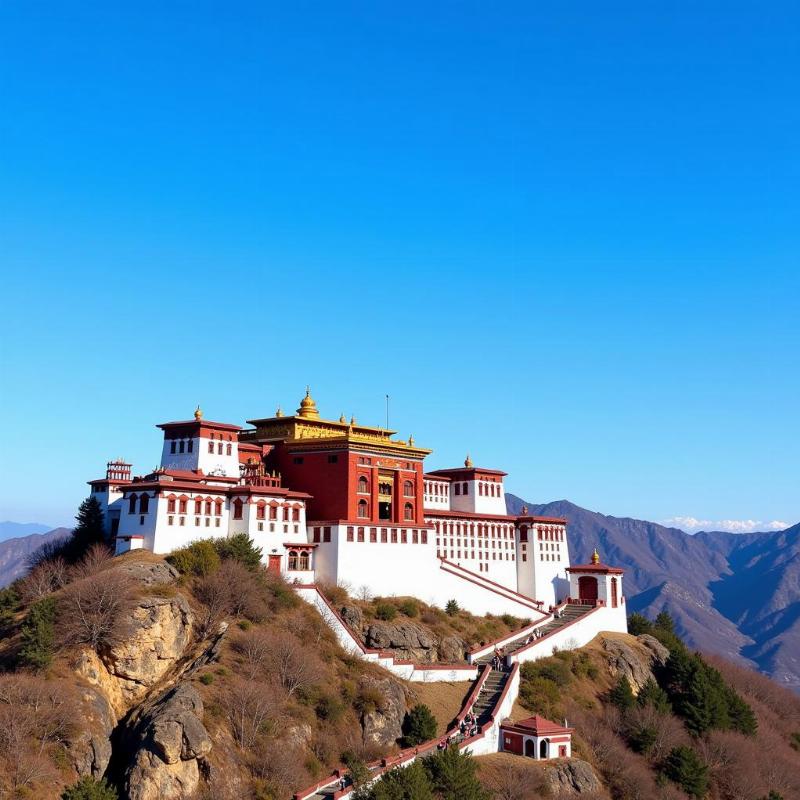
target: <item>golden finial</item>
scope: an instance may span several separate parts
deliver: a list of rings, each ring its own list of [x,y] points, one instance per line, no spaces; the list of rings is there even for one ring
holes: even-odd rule
[[[315,402],[310,393],[310,387],[307,385],[305,397],[301,401],[300,406],[296,412],[300,417],[318,419],[319,417],[319,413]]]
[[[356,423],[356,419],[354,415],[351,415],[350,424],[352,426],[354,426]]]
[[[408,441],[408,445],[409,447],[413,447],[415,443],[415,441],[412,433],[409,437]]]
[[[600,557],[596,547],[595,548],[593,554],[591,558],[591,563],[595,565],[599,564],[600,562]]]
[[[347,421],[345,416],[343,412],[340,416],[339,421],[340,423],[345,424],[346,424]]]
[[[275,417],[278,418],[285,416],[280,405],[278,405],[275,413]]]
[[[527,505],[523,505],[522,510],[522,515],[528,515],[529,511],[528,507]]]
[[[194,413],[194,418],[199,421],[203,416],[203,413],[199,405],[198,405]]]
[[[468,453],[464,462],[464,466],[467,468],[471,468],[473,467],[473,463],[470,457],[469,453]]]

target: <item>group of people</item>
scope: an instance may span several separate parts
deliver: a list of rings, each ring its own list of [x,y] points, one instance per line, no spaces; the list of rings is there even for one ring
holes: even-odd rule
[[[545,635],[543,630],[539,628],[536,628],[527,636],[524,642],[524,645],[528,645],[533,641],[535,641],[541,638]]]
[[[460,724],[460,731],[462,735],[467,738],[477,735],[478,729],[477,719],[473,713],[469,711]]]
[[[492,669],[499,670],[503,668],[504,664],[505,654],[503,649],[499,649],[495,648],[491,661]]]

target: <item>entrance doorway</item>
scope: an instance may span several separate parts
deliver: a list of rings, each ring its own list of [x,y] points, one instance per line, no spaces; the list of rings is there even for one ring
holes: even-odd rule
[[[597,578],[590,576],[581,576],[578,581],[579,595],[579,600],[596,601],[598,597],[598,589]]]
[[[378,519],[384,521],[392,521],[392,516],[393,492],[394,480],[393,475],[380,474],[379,478],[378,493]]]
[[[281,559],[281,555],[277,554],[270,554],[268,557],[268,562],[267,571],[276,575],[280,575],[281,570],[280,565]]]
[[[528,757],[535,758],[535,752],[536,752],[534,740],[532,739],[527,739],[525,743],[524,754]]]
[[[549,741],[545,739],[540,742],[539,747],[539,759],[548,759],[548,747]]]
[[[612,608],[617,608],[618,604],[618,587],[616,578],[611,578],[611,604]]]

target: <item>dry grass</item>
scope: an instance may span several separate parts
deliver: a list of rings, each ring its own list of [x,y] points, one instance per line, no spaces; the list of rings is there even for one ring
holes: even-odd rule
[[[472,687],[472,682],[451,682],[419,683],[406,683],[411,705],[423,704],[429,707],[437,721],[437,736],[443,735],[459,712]]]

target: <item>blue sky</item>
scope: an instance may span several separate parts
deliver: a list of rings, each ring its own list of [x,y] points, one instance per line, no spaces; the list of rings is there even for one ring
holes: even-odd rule
[[[308,382],[324,414],[355,413],[361,422],[381,424],[385,392],[392,396],[391,426],[432,448],[431,468],[461,463],[467,450],[480,465],[507,469],[507,488],[537,502],[566,498],[597,511],[660,520],[795,522],[800,518],[800,356],[798,7],[788,3],[423,4],[15,3],[0,6],[0,266],[3,270],[1,518],[59,523],[70,519],[89,479],[101,475],[107,458],[123,455],[145,471],[159,459],[158,422],[188,416],[199,401],[209,418],[233,422],[294,408]]]

